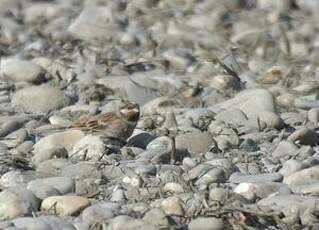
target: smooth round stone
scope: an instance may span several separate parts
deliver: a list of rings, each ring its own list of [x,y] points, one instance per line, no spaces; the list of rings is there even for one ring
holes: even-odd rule
[[[144,215],[143,220],[147,221],[147,222],[152,224],[160,228],[168,228],[169,226],[168,218],[167,217],[165,213],[159,208],[154,208],[150,210]]]
[[[99,179],[101,178],[101,174],[93,163],[92,164],[87,162],[80,162],[78,163],[69,165],[60,170],[60,176],[63,176],[71,178],[78,180],[82,180],[88,178],[94,178]]]
[[[260,183],[265,182],[263,183],[270,182],[281,182],[283,178],[283,175],[279,173],[270,173],[266,174],[250,175],[240,175],[232,176],[229,178],[230,182],[235,183],[237,184],[246,182],[249,183]]]
[[[313,123],[316,124],[319,122],[319,108],[313,108],[309,110],[307,114],[308,120]]]
[[[163,200],[162,201],[160,205],[160,206],[167,215],[179,216],[183,216],[184,212],[182,201],[180,198],[171,196]]]
[[[259,114],[258,118],[259,117],[261,124],[261,126],[264,126],[268,128],[280,129],[283,128],[284,124],[283,120],[276,114],[272,112],[266,111],[264,111],[260,113]]]
[[[112,18],[112,13],[109,7],[93,7],[93,6],[84,9],[68,28],[67,31],[70,34],[75,38],[86,41],[90,42],[99,41],[103,41],[110,36],[107,32],[111,32],[115,33],[114,26],[112,22],[113,27],[109,27],[108,24],[113,21]]]
[[[181,134],[176,137],[176,148],[179,149],[187,149],[189,152],[194,153],[204,153],[208,151],[213,142],[213,138],[209,132],[191,132],[189,133]]]
[[[42,211],[54,211],[54,213],[63,216],[77,215],[84,209],[90,205],[90,201],[86,198],[79,196],[50,196],[52,197],[48,197],[42,201],[41,208]]]
[[[146,149],[149,150],[159,150],[157,149],[171,150],[171,146],[172,142],[170,138],[166,136],[161,136],[156,138],[149,143],[148,144]]]
[[[99,203],[91,206],[83,210],[81,216],[82,221],[91,225],[91,226],[97,223],[100,223],[107,222],[115,216],[117,215],[117,214],[120,210],[120,205],[116,203],[106,202],[104,203]]]
[[[131,218],[128,216],[119,216],[115,218],[110,222],[109,229],[116,230],[126,230],[145,229],[155,230],[159,228],[157,228],[152,224],[140,219],[135,219]]]
[[[53,158],[68,158],[68,152],[64,147],[60,146],[56,146],[51,148],[41,150],[32,157],[32,160],[33,164],[37,166],[41,164],[40,163]]]
[[[166,113],[172,111],[173,111],[177,108],[179,108],[178,102],[173,99],[164,97],[158,97],[148,102],[142,106],[142,113],[145,114],[157,114]]]
[[[29,217],[22,217],[14,219],[12,221],[8,221],[0,223],[0,227],[2,230],[4,226],[1,225],[7,225],[7,227],[12,226],[16,227],[17,229],[34,230],[52,230],[49,224],[46,223],[42,221],[37,218]],[[4,228],[7,229],[9,228]]]
[[[74,181],[70,178],[66,177],[49,177],[51,178],[37,179],[29,182],[27,186],[27,190],[28,189],[34,193],[38,198],[43,200],[45,198],[51,196],[60,195],[64,195],[68,193],[71,193],[75,191],[75,185]]]
[[[218,113],[224,110],[231,108],[237,108],[243,111],[246,116],[251,119],[256,119],[261,112],[262,111],[266,111],[275,113],[276,112],[274,99],[272,95],[268,90],[262,89],[250,89],[241,92],[233,98],[210,107],[211,110]]]
[[[270,206],[273,210],[281,211],[293,208],[293,207],[297,207],[299,208],[301,213],[309,207],[315,207],[318,212],[318,207],[317,207],[313,204],[315,204],[319,202],[319,198],[313,196],[295,195],[290,194],[286,195],[282,195],[270,196],[259,201],[257,203],[261,210],[265,207],[268,211]]]
[[[7,59],[1,61],[0,73],[0,77],[3,79],[19,82],[17,81],[24,81],[34,83],[42,82],[44,80],[43,69],[38,65],[30,61],[15,59]]]
[[[106,150],[106,147],[103,141],[100,137],[92,135],[87,135],[81,139],[76,143],[75,144],[70,154],[72,158],[90,161],[98,161]]]
[[[35,86],[22,89],[18,91],[13,95],[12,100],[12,107],[20,107],[24,109],[24,111],[34,113],[45,113],[61,108],[69,104],[69,99],[65,96],[62,93],[59,89],[50,86],[42,85],[40,86]]]
[[[273,157],[280,158],[287,156],[293,155],[299,150],[298,146],[291,142],[287,141],[281,141],[277,146],[273,152],[272,155]]]
[[[234,192],[238,194],[239,194],[244,197],[249,201],[254,201],[256,198],[256,185],[251,183],[249,183],[243,182],[245,183],[241,183],[235,187]]]
[[[228,193],[228,191],[226,189],[222,188],[212,188],[211,190],[210,188],[209,196],[210,200],[214,201],[218,201],[222,203],[224,202],[227,197]]]
[[[319,182],[312,182],[314,183],[303,185],[290,185],[291,188],[294,193],[308,195],[314,196],[318,196],[319,194]]]
[[[19,129],[23,126],[23,122],[22,122],[17,119],[10,119],[9,121],[5,121],[1,126],[0,133],[0,137],[2,137],[6,136],[15,131]]]
[[[191,230],[223,230],[225,227],[222,219],[217,218],[213,217],[198,217],[194,219],[188,224],[188,229]]]
[[[300,185],[311,184],[315,182],[319,181],[319,165],[304,169],[300,171],[296,172],[284,177],[284,181],[283,182],[289,185]]]
[[[46,173],[53,175],[58,175],[62,169],[72,164],[69,160],[65,159],[54,158],[54,159],[47,160],[41,163],[37,166],[37,172]]]
[[[216,116],[216,120],[222,121],[228,124],[232,124],[237,126],[246,124],[248,120],[247,116],[243,113],[243,111],[238,108],[229,108],[224,111],[219,112]]]
[[[279,95],[276,99],[278,103],[279,104],[288,108],[290,108],[294,106],[294,102],[295,98],[292,94],[286,93],[284,94]]]
[[[66,131],[52,134],[45,137],[41,139],[34,145],[34,154],[44,154],[43,152],[49,149],[56,148],[57,146],[62,147],[63,147],[68,151],[72,150],[73,146],[86,135],[82,131],[78,130],[68,130],[70,131]]]
[[[146,149],[149,143],[155,139],[155,138],[151,133],[140,130],[134,130],[133,134],[132,135],[127,141],[130,146],[132,146],[137,147],[142,149]]]
[[[185,157],[182,162],[183,167],[188,170],[196,166],[197,164],[197,162],[193,159],[189,157]]]
[[[174,194],[179,194],[184,192],[184,190],[182,186],[178,183],[170,182],[171,183],[166,183],[164,186],[163,190],[164,192],[168,192]]]
[[[291,159],[284,162],[283,161],[283,166],[280,170],[279,172],[286,177],[287,176],[294,173],[299,171],[306,167],[305,166],[302,162],[298,160]]]
[[[31,215],[32,212],[34,212],[38,211],[40,203],[38,199],[36,198],[32,192],[20,186],[18,187],[13,187],[6,189],[1,192],[0,193],[0,219],[3,220],[12,219],[19,216],[26,215]]]
[[[40,216],[36,218],[44,222],[50,226],[52,230],[55,229],[72,230],[77,230],[72,224],[63,219],[59,217],[53,216]]]
[[[305,145],[309,145],[314,146],[319,144],[319,134],[313,130],[308,128],[301,128],[292,133],[287,139],[289,141],[294,142],[299,141],[299,143]]]
[[[25,186],[29,183],[28,182],[40,177],[40,174],[34,171],[27,171],[23,172],[19,171],[9,171],[1,176],[0,181],[1,188],[2,187],[10,187],[21,186]]]

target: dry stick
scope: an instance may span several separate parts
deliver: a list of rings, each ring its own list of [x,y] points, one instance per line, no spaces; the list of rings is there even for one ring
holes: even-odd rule
[[[171,140],[171,144],[172,148],[171,149],[171,153],[170,160],[173,165],[176,161],[176,145],[175,136],[173,135],[170,136]]]
[[[279,25],[280,31],[283,37],[286,51],[289,57],[291,54],[291,46],[286,32],[283,26],[281,25]]]

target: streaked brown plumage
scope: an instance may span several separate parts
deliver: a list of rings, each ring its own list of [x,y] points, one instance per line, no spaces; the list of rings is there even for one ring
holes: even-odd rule
[[[140,115],[139,108],[138,104],[130,102],[126,102],[123,106],[121,106],[119,110],[115,112],[110,112],[92,117],[81,119],[70,126],[70,128],[78,129],[98,135],[107,138],[116,139],[125,142],[127,138],[131,136],[135,128]]]

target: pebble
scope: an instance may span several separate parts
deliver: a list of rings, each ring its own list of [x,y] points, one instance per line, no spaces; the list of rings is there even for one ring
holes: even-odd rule
[[[100,202],[102,203],[95,204],[88,207],[83,210],[81,214],[81,219],[86,223],[92,226],[93,225],[99,223],[107,222],[114,217],[117,216],[120,211],[120,206],[118,203],[106,202]]]
[[[317,124],[319,121],[319,108],[313,108],[309,110],[307,116],[309,121],[315,124]]]
[[[301,170],[305,168],[305,165],[299,160],[290,159],[290,160],[284,162],[282,167],[279,172],[285,177]]]
[[[12,219],[19,216],[27,215],[31,215],[31,212],[35,212],[38,211],[40,205],[40,201],[36,198],[32,192],[20,186],[18,187],[11,187],[0,192],[0,220],[5,220]]]
[[[41,204],[41,210],[44,211],[52,212],[59,215],[64,216],[77,215],[84,209],[90,205],[90,201],[86,198],[78,196],[73,196],[67,195],[69,196],[51,196],[44,199]]]
[[[25,112],[38,113],[46,113],[53,110],[61,108],[69,104],[69,99],[65,96],[62,93],[59,89],[50,86],[43,85],[37,86],[29,87],[22,89],[14,93],[12,97],[12,103],[11,101],[13,107],[18,107],[22,108]]]
[[[71,155],[73,159],[80,159],[86,161],[93,161],[95,162],[99,160],[105,152],[106,151],[106,147],[103,141],[100,137],[92,135],[86,135],[86,136],[82,138],[77,142],[75,144],[70,154],[70,157]]]
[[[47,151],[51,149],[57,148],[58,147],[56,146],[65,148],[68,152],[71,151],[75,144],[82,139],[85,135],[82,131],[78,130],[70,130],[68,131],[60,132],[49,135],[43,138],[34,145],[34,153],[35,155],[42,154],[40,155],[45,154],[45,157],[39,156],[36,157],[41,158],[42,158],[46,159],[48,154]]]
[[[107,7],[97,7],[91,6],[93,7],[85,8],[69,27],[67,30],[73,37],[79,39],[90,42],[99,41],[105,41],[110,35],[106,31],[112,31],[116,33],[112,25],[108,26],[108,23],[112,23],[113,19],[111,10]],[[94,27],[91,25],[95,25]],[[94,17],[91,16],[94,15]]]
[[[47,197],[51,196],[60,195],[64,195],[69,193],[73,193],[75,190],[75,185],[74,181],[70,178],[66,177],[48,177],[50,178],[37,179],[33,180],[28,183],[27,188],[28,189],[34,193],[38,198],[42,200]]]
[[[169,197],[163,200],[162,201],[160,206],[167,215],[178,216],[182,216],[184,215],[184,211],[182,202],[180,198],[176,197]]]
[[[319,179],[319,166],[312,166],[314,167],[307,168],[285,176],[283,182],[289,185],[297,185],[310,184],[318,181]]]
[[[219,218],[211,217],[198,217],[194,219],[188,224],[188,229],[191,230],[221,230],[225,228],[223,221]]]
[[[9,171],[1,176],[0,181],[0,183],[1,187],[6,188],[10,187],[25,186],[31,181],[38,178],[39,177],[41,177],[41,174],[34,171],[27,171],[23,172],[19,171]]]
[[[300,144],[307,145],[312,145],[310,146],[318,145],[319,141],[319,134],[313,130],[308,128],[301,128],[292,133],[287,139],[289,141],[293,142],[297,142],[297,140]]]
[[[155,136],[148,132],[145,132],[141,130],[137,130],[135,129],[132,135],[127,141],[129,145],[143,149],[146,149],[149,143],[152,142],[155,138]]]
[[[154,208],[145,213],[143,220],[144,220],[150,223],[159,228],[168,228],[169,226],[169,221],[165,213],[159,208]]]
[[[287,210],[292,209],[290,208],[298,207],[301,213],[303,213],[307,208],[312,207],[317,209],[319,209],[314,206],[318,202],[318,198],[310,196],[299,195],[295,194],[289,194],[287,195],[280,195],[272,196],[262,199],[257,203],[258,205],[261,209],[271,207],[273,211],[274,210],[280,211]]]
[[[246,90],[241,92],[234,98],[218,104],[209,108],[214,112],[219,112],[226,109],[231,108],[237,108],[241,110],[249,118],[256,119],[261,112],[262,111],[266,111],[275,113],[276,111],[275,106],[275,102],[271,93],[264,89],[252,89]]]
[[[43,81],[44,81],[44,77],[43,70],[40,66],[30,61],[25,60],[13,59],[7,59],[1,61],[0,72],[0,77],[3,79],[19,82],[19,81],[23,81],[33,83],[39,83]]]
[[[207,132],[191,132],[189,133],[181,134],[176,137],[176,148],[179,149],[186,149],[191,153],[197,154],[202,153],[204,153],[208,151],[213,142],[213,139],[211,135]]]
[[[276,158],[284,158],[286,156],[290,156],[296,154],[299,149],[298,146],[291,142],[287,141],[281,141],[277,146],[272,153],[272,156]]]
[[[230,182],[235,183],[245,183],[243,182],[252,183],[271,182],[281,182],[283,179],[283,175],[282,175],[279,173],[263,173],[265,174],[251,175],[233,175],[229,178]]]

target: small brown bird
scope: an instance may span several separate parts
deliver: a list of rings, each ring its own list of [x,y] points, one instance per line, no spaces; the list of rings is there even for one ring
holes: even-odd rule
[[[131,136],[137,124],[138,119],[140,114],[139,105],[135,103],[129,102],[125,102],[123,106],[120,107],[118,111],[114,112],[110,112],[92,117],[84,118],[86,119],[81,119],[70,126],[70,128],[78,129],[98,135],[102,136],[104,138],[108,138],[118,140],[125,143],[127,139]]]

